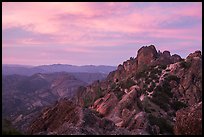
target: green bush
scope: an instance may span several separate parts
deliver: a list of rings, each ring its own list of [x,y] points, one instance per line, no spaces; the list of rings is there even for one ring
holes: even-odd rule
[[[162,65],[162,64],[157,67],[161,69],[166,69],[167,65]]]
[[[92,102],[92,98],[91,97],[87,95],[88,96],[85,96],[83,100],[84,100],[84,107],[89,107],[90,106]]]
[[[23,135],[21,132],[15,129],[9,120],[3,118],[2,121],[2,135]]]
[[[135,79],[139,79],[143,77],[146,77],[146,72],[144,71],[139,71],[138,73],[137,71],[134,77]]]
[[[120,90],[119,86],[117,86],[113,91],[116,96],[119,100],[121,100],[123,95],[124,95],[124,92]]]
[[[168,81],[165,80],[163,83],[162,88],[161,86],[161,91],[165,93],[170,97],[173,97],[173,93],[171,92],[171,88]]]
[[[161,86],[157,86],[155,89],[154,94],[153,92],[153,96],[151,100],[151,101],[159,106],[165,111],[168,111],[169,107],[168,108],[169,100],[170,96],[173,96],[171,92],[170,93],[170,89],[168,89],[169,87],[165,85]]]
[[[129,88],[134,85],[135,85],[135,83],[132,79],[128,78],[126,82],[127,83],[127,87]]]
[[[116,87],[116,83],[113,82],[111,85],[111,89],[115,89]]]
[[[173,109],[177,111],[178,110],[182,108],[184,108],[188,106],[184,103],[179,101],[174,101],[171,105]]]
[[[153,68],[151,71],[151,73],[156,74],[160,74],[162,71],[161,70],[157,68]]]
[[[99,86],[98,89],[96,92],[96,97],[97,99],[102,97],[103,96],[103,92],[101,88]]]
[[[150,73],[151,80],[152,79],[157,79],[157,75],[154,73]]]
[[[151,85],[154,87],[156,86],[156,85],[153,81]]]
[[[169,110],[168,103],[170,101],[163,99],[165,98],[161,97],[157,96],[158,97],[151,98],[151,101],[157,105],[162,109],[167,112]]]
[[[130,60],[134,60],[134,57],[130,57]]]
[[[170,124],[166,119],[159,117],[157,117],[153,116],[155,115],[149,114],[148,118],[151,125],[157,125],[160,129],[160,133],[165,133],[166,132],[173,133],[173,126],[171,125]]]
[[[128,78],[125,82],[121,82],[120,84],[123,89],[128,89],[132,86],[136,84],[135,83],[132,79]]]
[[[164,79],[169,82],[173,80],[174,81],[176,81],[179,85],[180,79],[181,78],[179,78],[175,75],[170,75]]]
[[[191,65],[191,63],[189,62],[187,62],[183,60],[183,61],[180,62],[180,66],[185,69],[188,69]]]

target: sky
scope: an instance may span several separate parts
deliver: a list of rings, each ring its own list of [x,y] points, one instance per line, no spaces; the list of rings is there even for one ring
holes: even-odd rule
[[[155,45],[156,49],[162,51],[166,50],[170,51],[172,55],[177,54],[184,58],[189,54],[197,50],[202,50],[202,3],[200,2],[152,2],[97,2],[34,2],[36,3],[28,2],[3,2],[2,7],[2,64],[9,64],[37,65],[48,64],[61,64],[84,65],[107,65],[116,66],[122,63],[131,57],[136,57],[138,51],[142,46]]]

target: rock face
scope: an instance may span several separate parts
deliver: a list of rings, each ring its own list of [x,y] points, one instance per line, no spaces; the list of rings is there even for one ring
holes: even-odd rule
[[[157,53],[157,51],[154,45],[149,45],[151,46],[144,46],[139,49],[135,58],[131,58],[123,63],[123,64],[118,65],[117,70],[112,72],[108,75],[108,79],[115,82],[116,81],[125,77],[127,77],[138,71],[140,71],[146,68],[148,68],[148,66],[162,65],[166,65],[178,62],[182,60],[180,56],[176,54],[175,54],[171,56],[170,52],[168,51],[164,51],[163,53],[159,51]]]
[[[155,60],[157,56],[157,52],[155,47],[153,46],[155,45],[151,45],[149,46],[145,46],[139,49],[137,55],[137,59],[138,67],[139,69],[144,67],[144,65],[150,64],[150,62],[154,60],[154,58]]]
[[[171,56],[170,51],[158,52],[152,44],[151,46],[143,47],[138,51],[137,57],[124,62],[123,65],[119,65],[117,70],[109,74],[105,88],[103,89],[104,97],[96,98],[92,95],[94,91],[85,90],[86,96],[81,95],[85,98],[92,96],[94,101],[89,104],[90,108],[95,110],[108,119],[114,122],[116,126],[125,128],[131,131],[140,131],[141,134],[173,134],[173,126],[175,122],[176,111],[187,106],[190,106],[201,101],[202,101],[202,89],[201,85],[202,79],[202,64],[200,52],[191,53],[186,60],[180,58],[180,56],[175,54]]]
[[[174,133],[177,135],[202,135],[202,102],[199,103],[194,105],[190,107],[183,109],[180,110],[176,112],[176,122],[174,128]]]
[[[90,110],[89,109],[78,106],[69,100],[65,99],[61,100],[54,106],[45,110],[41,114],[38,119],[35,120],[31,125],[28,130],[28,134],[32,134],[51,135],[49,134],[56,135],[94,135],[105,134],[110,135],[119,134],[117,135],[123,134],[127,134],[131,135],[132,133],[125,129],[116,127],[114,123],[111,121],[105,118],[100,118],[97,113]]]
[[[77,128],[76,132],[71,132],[74,134],[82,133],[83,134],[121,134],[122,132],[125,134],[142,134],[159,135],[166,134],[170,135],[175,134],[189,134],[189,132],[185,132],[181,130],[182,128],[187,129],[186,124],[184,119],[189,116],[192,119],[194,114],[198,116],[189,123],[193,126],[197,124],[202,127],[202,124],[197,119],[202,120],[200,111],[197,111],[197,107],[193,106],[202,101],[202,60],[201,52],[197,51],[195,53],[191,53],[186,59],[182,59],[180,56],[175,54],[171,56],[170,51],[157,52],[154,46],[150,45],[151,46],[142,47],[135,58],[131,58],[118,66],[117,70],[111,72],[105,80],[100,82],[96,82],[84,88],[80,88],[76,95],[72,100],[80,109],[80,114],[84,115],[80,118],[87,123],[86,128],[82,126],[84,124],[77,124],[70,126],[64,129],[69,129],[69,127]],[[91,119],[94,119],[95,123],[91,120],[85,119],[88,110],[90,115],[94,114]],[[99,125],[101,119],[104,123],[108,123],[102,131]],[[62,133],[57,130],[48,132]],[[83,133],[77,130],[83,128]],[[191,115],[185,115],[190,111]],[[121,133],[117,133],[118,129],[120,129]],[[195,133],[200,134],[200,130]],[[64,132],[64,134],[71,133],[69,132]],[[188,109],[192,107],[196,109]],[[178,124],[182,122],[182,126]],[[110,128],[112,132],[108,132]]]
[[[182,59],[179,55],[175,54],[170,57],[173,64],[174,63],[181,61]]]
[[[97,111],[102,115],[108,115],[113,108],[117,105],[118,101],[117,97],[115,96],[113,92],[109,93],[105,96],[102,98],[100,98],[94,102],[93,109],[97,109],[95,110]]]
[[[182,60],[182,61],[178,63],[172,64],[168,67],[171,71],[170,70],[170,74],[174,74],[174,75],[178,76],[179,80],[179,85],[173,89],[175,92],[175,94],[179,100],[187,103],[190,105],[194,105],[196,103],[200,103],[198,102],[202,101],[202,59],[200,53],[201,52],[196,51],[195,53],[191,53],[187,58],[186,60]]]

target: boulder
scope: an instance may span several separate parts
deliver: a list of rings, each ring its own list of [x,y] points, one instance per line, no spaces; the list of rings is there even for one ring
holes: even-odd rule
[[[199,103],[187,108],[179,110],[176,113],[176,122],[174,128],[174,133],[177,135],[202,135],[202,102]]]
[[[151,46],[144,46],[138,50],[137,57],[136,57],[139,69],[140,68],[141,68],[145,65],[147,65],[153,60],[157,57],[157,53],[156,49],[154,45],[149,45]]]

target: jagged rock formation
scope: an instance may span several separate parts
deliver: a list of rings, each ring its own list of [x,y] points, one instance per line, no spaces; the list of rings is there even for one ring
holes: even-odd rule
[[[32,126],[28,129],[28,134],[39,134],[44,135],[42,134],[57,135],[95,135],[105,134],[109,135],[118,134],[118,135],[127,134],[131,135],[132,133],[127,130],[123,128],[119,128],[115,126],[113,122],[105,118],[100,118],[99,114],[90,110],[91,109],[83,108],[81,107],[68,100],[64,99],[63,99],[56,103],[54,107],[45,109],[41,116],[33,122]]]
[[[183,119],[176,115],[178,114],[180,109],[192,106],[202,101],[202,59],[201,52],[197,51],[195,53],[191,53],[186,59],[182,59],[180,56],[175,54],[171,56],[170,51],[157,52],[154,46],[152,45],[146,46],[139,49],[136,58],[131,58],[118,66],[117,70],[114,71],[109,74],[106,80],[100,82],[98,81],[94,82],[93,84],[83,88],[81,87],[72,101],[76,104],[93,112],[97,112],[101,117],[110,121],[118,128],[126,129],[132,134],[175,134],[174,129],[175,123],[178,118]],[[177,126],[176,134],[180,134],[179,129],[186,125]],[[106,132],[100,133],[101,134],[107,134]],[[199,116],[203,114],[198,113]],[[97,134],[100,132],[95,132]]]

